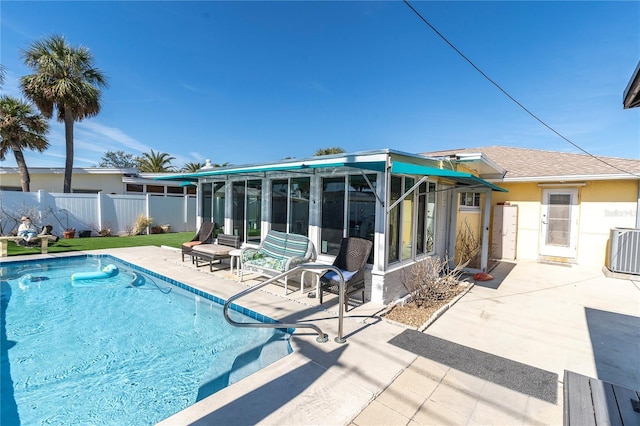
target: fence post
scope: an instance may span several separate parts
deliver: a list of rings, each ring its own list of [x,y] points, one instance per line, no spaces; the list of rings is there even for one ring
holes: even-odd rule
[[[150,214],[150,195],[151,194],[147,193],[145,195],[145,216],[147,217],[151,217]],[[146,231],[147,235],[151,234],[150,233],[150,228],[148,225]]]
[[[103,224],[102,226],[103,218],[103,193],[104,192],[100,191],[97,194],[97,204],[98,226],[97,224],[98,229],[96,231],[98,232],[103,229]]]

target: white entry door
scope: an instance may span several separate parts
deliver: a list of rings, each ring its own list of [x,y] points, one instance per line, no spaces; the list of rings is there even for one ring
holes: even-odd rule
[[[550,256],[570,258],[576,258],[578,226],[578,188],[555,188],[553,189],[544,189],[543,193],[541,227],[541,235],[540,254],[544,256]]]

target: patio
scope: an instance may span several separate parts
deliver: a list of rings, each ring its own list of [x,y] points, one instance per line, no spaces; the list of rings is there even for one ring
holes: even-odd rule
[[[276,319],[288,322],[313,322],[329,335],[328,343],[316,343],[315,333],[301,330],[290,340],[295,352],[271,366],[203,400],[160,423],[164,425],[187,424],[323,424],[331,425],[418,424],[562,424],[562,381],[564,369],[640,390],[640,366],[635,362],[640,356],[640,281],[606,278],[599,269],[520,262],[516,264],[503,263],[491,272],[496,280],[477,284],[473,289],[423,333],[412,332],[377,317],[383,307],[371,303],[349,310],[344,321],[345,345],[334,342],[338,325],[335,295],[328,298],[322,311],[316,301],[297,291],[285,296],[281,286],[267,287],[238,301],[242,305]],[[190,262],[181,262],[179,251],[150,247],[112,250],[107,252],[226,299],[251,285],[250,279],[242,283],[227,269],[210,273],[207,268],[196,269]],[[515,379],[509,371],[545,378],[557,377],[555,397],[546,382],[547,397],[521,389],[515,391],[510,383]],[[420,340],[441,341],[444,348],[456,348],[469,356],[469,368],[461,368],[465,364],[448,365],[427,352]],[[516,370],[505,370],[501,380],[486,374],[492,363],[515,365]],[[397,343],[402,335],[405,343]]]

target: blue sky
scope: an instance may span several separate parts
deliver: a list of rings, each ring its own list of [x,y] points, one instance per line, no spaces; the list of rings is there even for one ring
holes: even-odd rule
[[[349,152],[388,148],[414,153],[446,149],[498,145],[573,152],[579,151],[534,120],[477,72],[400,1],[352,2],[209,1],[181,2],[159,1],[48,2],[4,1],[0,4],[0,60],[7,72],[3,92],[19,97],[18,78],[32,72],[23,65],[19,50],[52,34],[64,35],[70,44],[87,46],[94,56],[96,66],[108,77],[109,87],[103,90],[101,114],[76,124],[74,167],[96,166],[105,152],[120,150],[136,155],[152,150],[174,155],[173,166],[210,159],[215,163],[248,164],[275,161],[286,157],[309,158],[317,149],[338,146]],[[623,110],[622,95],[640,58],[640,2],[518,2],[429,2],[415,1],[410,3],[464,54],[507,92],[557,131],[594,155],[640,159],[640,108]],[[25,151],[28,167],[64,167],[64,131],[61,125],[52,120],[49,150],[42,154]],[[12,154],[1,166],[16,166]]]

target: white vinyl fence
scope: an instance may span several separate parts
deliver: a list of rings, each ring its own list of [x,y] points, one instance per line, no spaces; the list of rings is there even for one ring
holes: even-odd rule
[[[190,196],[129,195],[49,193],[43,190],[35,192],[0,191],[0,235],[6,235],[19,227],[21,216],[29,216],[40,230],[45,225],[53,225],[53,233],[61,236],[64,229],[73,227],[77,233],[90,230],[94,237],[101,230],[109,229],[112,235],[125,235],[130,234],[139,215],[153,218],[153,226],[169,225],[172,232],[196,231],[196,197]]]

